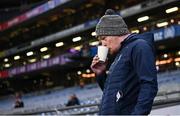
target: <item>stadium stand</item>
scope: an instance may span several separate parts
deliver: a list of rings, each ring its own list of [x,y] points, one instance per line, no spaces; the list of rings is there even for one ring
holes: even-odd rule
[[[68,96],[75,92],[76,92],[76,94],[80,100],[80,104],[83,105],[99,104],[102,94],[102,92],[96,84],[89,84],[91,85],[87,85],[86,87],[82,89],[79,87],[74,87],[65,89],[59,88],[43,91],[38,94],[39,93],[34,93],[28,94],[23,96],[23,100],[25,103],[25,108],[20,109],[20,112],[21,111],[30,111],[34,110],[35,111],[39,109],[43,110],[41,109],[47,110],[48,108],[51,109],[61,108],[65,107],[66,101],[67,103]],[[180,96],[179,91],[180,93],[180,87],[179,83],[180,81],[179,74],[180,76],[180,72],[179,70],[177,71],[168,72],[161,74],[159,74],[158,77],[159,89],[157,97],[155,99],[156,102],[162,101],[168,99],[178,98]],[[0,108],[6,110],[6,112],[12,111],[13,107],[12,108],[13,101],[13,97],[9,97],[8,99],[6,98],[2,98],[0,99],[1,105],[0,103]],[[68,113],[72,114],[74,112],[78,113],[93,110],[93,106],[92,109],[90,108],[81,109],[81,111],[79,111],[76,109],[71,109],[74,111],[65,111],[61,113],[65,114]],[[19,109],[14,109],[14,112],[18,112],[19,110]]]
[[[180,43],[179,39],[180,35],[179,6],[179,0],[128,0],[124,1],[120,0],[51,0],[36,0],[30,2],[30,4],[25,0],[27,2],[20,7],[6,8],[2,7],[0,10],[0,114],[12,115],[13,114],[24,114],[45,115],[49,115],[90,114],[97,115],[99,105],[101,100],[102,92],[95,82],[95,76],[89,68],[92,58],[96,53],[98,43],[93,32],[98,19],[102,16],[107,8],[113,8],[124,18],[128,25],[131,32],[140,33],[150,32],[154,33],[155,45],[157,52],[156,64],[158,72],[158,82],[159,90],[154,102],[153,109],[157,109],[162,107],[166,107],[179,104],[180,90]],[[22,99],[24,103],[24,107],[14,109],[15,98],[14,93],[21,90],[23,94]],[[65,106],[68,100],[68,97],[73,94],[76,94],[80,101],[80,105],[67,107]],[[91,55],[82,55],[82,46],[88,43],[90,44]],[[149,16],[147,21],[140,22],[136,19],[143,16]],[[171,13],[167,13],[167,9],[172,8],[177,10]],[[44,52],[40,52],[42,47],[47,47]],[[30,18],[24,19],[22,17],[26,16],[27,14]],[[73,42],[73,39],[81,39],[77,42]],[[19,59],[15,60],[15,56],[19,56]],[[27,55],[30,50],[32,55]],[[162,21],[164,25],[162,26]]]

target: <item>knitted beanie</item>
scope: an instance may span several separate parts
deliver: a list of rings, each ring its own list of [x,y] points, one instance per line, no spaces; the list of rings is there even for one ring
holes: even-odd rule
[[[107,11],[106,9],[105,15],[101,17],[97,25],[96,26],[96,31],[95,29],[96,35],[97,36],[121,36],[129,33],[129,32],[128,28],[126,24],[120,15],[116,14],[114,10],[110,9],[108,9]]]

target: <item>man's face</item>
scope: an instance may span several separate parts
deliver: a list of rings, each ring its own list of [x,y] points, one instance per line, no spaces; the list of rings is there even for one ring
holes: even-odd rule
[[[99,42],[100,41],[102,45],[108,47],[109,49],[109,53],[112,55],[116,53],[119,49],[120,47],[120,43],[118,41],[119,36],[101,36],[99,37],[98,38]]]

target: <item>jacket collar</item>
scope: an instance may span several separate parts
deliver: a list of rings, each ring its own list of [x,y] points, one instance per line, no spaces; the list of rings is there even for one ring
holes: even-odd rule
[[[121,46],[120,50],[125,47],[128,43],[130,43],[135,40],[136,40],[136,38],[132,38],[138,34],[135,33],[130,34],[128,37],[125,38],[123,42],[121,42]]]

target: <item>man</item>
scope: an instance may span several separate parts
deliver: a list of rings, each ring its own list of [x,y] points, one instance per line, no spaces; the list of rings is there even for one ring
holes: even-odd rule
[[[20,92],[16,92],[15,95],[15,101],[14,108],[20,108],[24,107],[24,102],[22,100],[22,94]]]
[[[24,107],[24,103],[20,98],[16,98],[14,106],[14,108],[23,108]]]
[[[155,66],[155,57],[153,43],[153,34],[149,33],[141,34],[130,34],[126,24],[122,18],[122,17],[117,14],[112,10],[108,9],[103,17],[99,21],[96,27],[96,34],[98,38],[102,45],[108,47],[110,55],[116,55],[114,61],[109,68],[109,72],[106,76],[106,70],[107,62],[103,63],[98,61],[100,60],[96,55],[93,59],[91,66],[91,68],[95,73],[97,77],[97,81],[99,85],[103,91],[103,94],[100,109],[100,115],[106,115],[104,114],[113,115],[122,114],[131,115],[129,114],[138,115],[145,115],[150,113],[152,106],[154,98],[157,93],[157,74]]]
[[[79,100],[75,94],[74,94],[72,95],[71,95],[69,99],[67,104],[65,105],[68,106],[80,105],[80,104]]]

